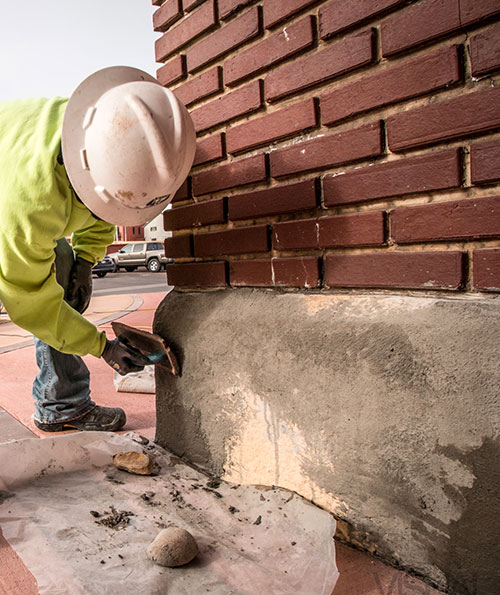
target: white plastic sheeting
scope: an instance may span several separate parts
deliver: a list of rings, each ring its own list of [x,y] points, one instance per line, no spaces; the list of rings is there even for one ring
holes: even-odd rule
[[[129,373],[124,376],[120,375],[118,372],[114,372],[113,380],[116,391],[119,392],[142,393],[155,394],[156,390],[154,366],[146,366],[143,371]]]
[[[88,432],[41,439],[27,439],[0,444],[0,524],[5,537],[35,577],[42,595],[117,594],[124,591],[151,594],[193,595],[207,592],[216,595],[286,595],[331,595],[337,579],[333,538],[336,523],[330,514],[310,504],[294,493],[279,489],[218,483],[137,435]],[[193,534],[200,548],[198,557],[187,566],[171,569],[154,565],[146,556],[146,548],[161,529],[168,526],[181,526]],[[137,476],[113,468],[111,455],[132,450],[154,455],[157,465],[157,476]],[[128,513],[129,524],[109,528],[98,523],[112,508]],[[97,519],[90,511],[101,513]]]

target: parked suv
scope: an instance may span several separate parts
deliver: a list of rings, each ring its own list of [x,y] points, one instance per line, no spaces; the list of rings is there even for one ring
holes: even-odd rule
[[[116,272],[121,268],[125,268],[126,271],[133,271],[139,266],[145,266],[151,272],[158,272],[165,266],[168,261],[164,253],[164,245],[160,242],[135,242],[126,245],[117,252],[109,254],[108,257],[112,259],[115,265]]]

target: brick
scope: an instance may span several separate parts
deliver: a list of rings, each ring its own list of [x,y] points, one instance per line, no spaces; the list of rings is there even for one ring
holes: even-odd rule
[[[423,241],[437,241],[459,239],[477,239],[493,237],[500,237],[500,197],[487,197],[482,198],[456,201],[397,209],[391,213],[391,236],[398,243],[409,243]]]
[[[258,8],[255,7],[219,29],[192,47],[187,52],[188,72],[192,72],[215,59],[220,57],[232,50],[237,48],[258,35],[260,33],[259,16]]]
[[[190,11],[192,10],[200,4],[206,0],[183,0],[183,7],[185,11]]]
[[[259,217],[269,215],[292,213],[313,209],[317,206],[316,189],[316,181],[313,179],[297,183],[270,188],[263,190],[233,196],[228,199],[229,220],[239,220]]]
[[[421,95],[447,87],[461,80],[461,75],[457,47],[442,48],[429,54],[388,67],[374,75],[361,78],[352,83],[340,87],[321,96],[321,110],[323,123],[330,124],[365,111]]]
[[[411,47],[418,45],[460,29],[477,21],[491,16],[500,12],[500,7],[497,0],[426,0],[410,6],[382,22],[382,46],[383,54],[387,56]],[[373,0],[373,4],[380,4],[379,0]],[[349,11],[350,7],[345,6],[344,10]],[[336,14],[332,12],[331,18],[335,18]]]
[[[190,178],[187,178],[180,188],[179,188],[174,197],[172,200],[173,203],[176,202],[184,201],[190,199],[191,195],[190,190]]]
[[[163,0],[152,0],[152,4],[157,6],[162,4]]]
[[[282,31],[266,39],[226,61],[224,65],[224,76],[226,85],[231,86],[244,78],[259,72],[286,59],[311,46],[314,41],[314,22],[311,16],[293,24]]]
[[[166,86],[178,81],[186,76],[185,62],[184,55],[179,54],[171,59],[163,66],[157,70],[157,75],[156,77],[162,85]]]
[[[459,3],[457,0],[426,0],[409,6],[385,20],[381,26],[382,51],[384,56],[388,56],[431,40],[457,30],[461,27]]]
[[[265,252],[269,250],[268,225],[257,225],[259,226],[243,227],[229,230],[212,232],[201,234],[194,236],[194,253],[196,257],[203,257],[227,255],[261,252]]]
[[[310,129],[316,126],[316,112],[314,100],[311,98],[291,106],[244,123],[238,126],[230,127],[226,132],[227,149],[229,153],[233,153],[279,140]]]
[[[258,260],[249,260],[231,261],[229,264],[229,278],[231,286],[274,286],[272,262],[271,259],[260,259]]]
[[[287,19],[316,2],[316,0],[286,0],[286,2],[268,0],[264,4],[264,25],[266,28],[270,28]]]
[[[197,37],[212,28],[216,23],[213,0],[209,0],[174,27],[168,30],[162,37],[155,41],[155,49],[156,61],[160,62]]]
[[[488,29],[471,38],[470,42],[471,58],[472,74],[477,76],[486,74],[500,68],[500,24]]]
[[[316,287],[320,285],[318,259],[314,257],[283,258],[230,261],[230,285],[235,286],[263,286]]]
[[[340,75],[359,68],[372,62],[373,58],[372,51],[372,31],[365,32],[347,37],[337,42],[328,45],[325,49],[303,57],[280,67],[268,74],[265,80],[266,97],[269,101],[273,101],[293,93],[306,89]]]
[[[209,287],[207,286],[217,287],[226,285],[226,266],[225,262],[199,262],[197,263],[167,264],[167,283],[172,286],[197,287]]]
[[[219,14],[220,18],[224,20],[245,6],[249,4],[252,0],[219,0]]]
[[[175,88],[174,93],[186,107],[200,100],[208,97],[222,90],[222,67],[217,66],[211,69],[183,84]]]
[[[345,172],[341,175],[333,175],[325,176],[323,183],[325,205],[330,206],[363,202],[372,200],[458,187],[461,185],[460,153],[458,149],[454,149],[414,158],[407,158]]]
[[[475,250],[473,253],[473,282],[474,288],[482,290],[500,292],[500,249],[489,249],[487,250]]]
[[[385,241],[385,214],[382,210],[376,212],[358,213],[319,218],[319,248],[332,248],[346,246],[368,246],[383,245]]]
[[[382,13],[400,4],[405,0],[356,0],[356,2],[347,2],[344,0],[332,0],[325,6],[320,8],[319,13],[319,29],[321,38],[325,39],[351,26],[362,22],[372,17],[378,16]]]
[[[459,0],[460,4],[460,12],[461,20],[463,25],[468,25],[478,21],[492,16],[496,14],[500,13],[500,6],[497,0]]]
[[[195,129],[199,132],[259,109],[262,105],[260,81],[256,80],[230,93],[223,95],[208,103],[192,111],[191,116],[195,126]]]
[[[197,145],[195,157],[193,165],[195,166],[217,160],[223,158],[225,155],[223,144],[223,137],[220,133],[202,139],[197,142]]]
[[[364,158],[377,156],[383,152],[380,122],[375,122],[358,128],[331,135],[320,137],[270,152],[271,174],[273,178],[309,170],[324,168],[339,164]]]
[[[319,248],[319,222],[318,218],[284,222],[272,225],[272,241],[274,250],[286,250],[309,249]]]
[[[186,229],[225,222],[224,205],[224,199],[218,199],[205,201],[167,210],[163,213],[165,230],[175,230]]]
[[[356,246],[368,246],[383,245],[385,240],[384,235],[384,212],[361,213],[283,222],[273,224],[272,228],[273,250],[290,250],[315,249]]]
[[[433,289],[457,290],[462,287],[464,280],[463,266],[464,258],[463,253],[456,251],[430,251],[426,252],[394,252],[359,254],[330,254],[325,257],[325,284],[329,287],[363,287]]]
[[[165,239],[164,245],[165,247],[165,256],[168,258],[176,258],[191,257],[192,255],[191,235],[184,235],[182,236],[176,236]]]
[[[299,258],[273,259],[272,264],[274,275],[274,286],[301,287],[312,288],[320,286],[319,264],[318,258],[314,257],[297,257]]]
[[[500,127],[500,88],[494,88],[459,96],[449,100],[431,104],[427,106],[398,114],[387,119],[387,130],[390,149],[395,151],[422,146],[458,138],[495,129]]]
[[[265,155],[261,154],[245,159],[232,162],[228,164],[219,166],[193,176],[193,194],[199,195],[257,182],[262,181],[266,179],[266,174]]]
[[[492,182],[500,180],[500,140],[496,140],[472,145],[471,150],[471,171],[472,183],[479,184]]]
[[[180,0],[166,0],[159,9],[154,12],[153,17],[153,24],[154,30],[164,32],[177,20],[181,17],[182,13],[180,2]]]

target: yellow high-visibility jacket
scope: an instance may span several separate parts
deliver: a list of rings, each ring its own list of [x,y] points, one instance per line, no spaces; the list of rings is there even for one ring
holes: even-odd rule
[[[96,219],[78,199],[70,185],[64,166],[57,159],[60,152],[62,124],[67,98],[17,100],[0,103],[0,297],[12,321],[60,351],[80,355],[91,354],[100,358],[105,345],[105,335],[63,300],[65,290],[56,282],[54,249],[58,240],[72,234],[72,246],[77,255],[93,263],[103,258],[106,247],[114,240],[115,226]]]

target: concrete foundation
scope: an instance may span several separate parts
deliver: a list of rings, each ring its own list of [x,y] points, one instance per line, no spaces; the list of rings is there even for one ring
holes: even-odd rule
[[[233,483],[278,485],[295,491],[341,518],[339,525],[344,539],[424,577],[441,588],[457,594],[497,594],[500,581],[497,546],[500,541],[500,343],[500,302],[498,298],[460,297],[443,298],[386,295],[304,294],[245,289],[198,293],[170,292],[157,311],[154,329],[177,349],[184,374],[179,379],[157,370],[157,442]]]

